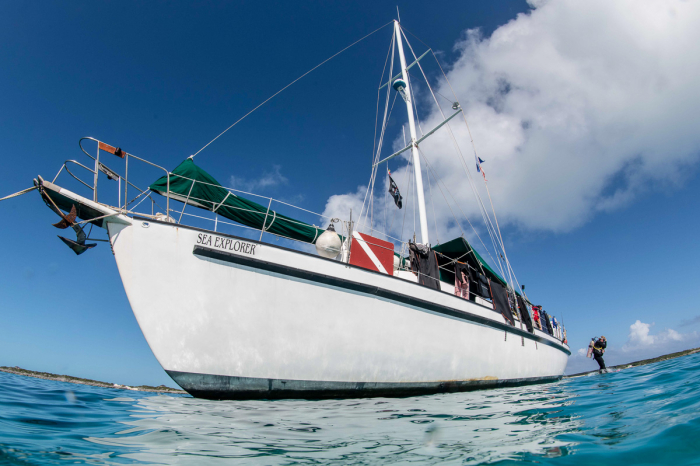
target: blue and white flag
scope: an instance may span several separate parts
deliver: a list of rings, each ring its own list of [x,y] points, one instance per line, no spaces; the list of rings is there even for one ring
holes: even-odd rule
[[[477,161],[476,165],[477,169],[477,171],[481,173],[485,181],[486,181],[485,172],[481,167],[481,164],[486,162],[484,160],[477,156],[476,157]]]

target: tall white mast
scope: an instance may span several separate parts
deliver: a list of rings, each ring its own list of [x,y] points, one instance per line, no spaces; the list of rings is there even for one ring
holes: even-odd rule
[[[413,161],[415,169],[415,178],[420,221],[421,237],[421,242],[425,244],[429,244],[428,224],[427,221],[421,168],[419,154],[416,143],[417,138],[416,134],[413,110],[409,85],[407,67],[403,49],[402,38],[399,22],[395,20],[394,25],[400,60],[402,78],[405,83],[405,100],[407,107],[409,127],[410,131]]]

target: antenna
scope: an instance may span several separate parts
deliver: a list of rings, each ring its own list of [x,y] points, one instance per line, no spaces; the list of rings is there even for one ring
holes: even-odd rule
[[[400,22],[400,16],[399,9],[398,5],[396,6],[397,12],[397,17],[399,24]]]

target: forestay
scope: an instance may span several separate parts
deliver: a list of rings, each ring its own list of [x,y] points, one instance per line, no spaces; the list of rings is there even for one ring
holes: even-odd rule
[[[256,229],[263,229],[264,223],[264,231],[292,239],[312,244],[325,230],[289,217],[280,214],[273,210],[237,195],[223,187],[220,183],[204,170],[194,164],[192,159],[188,158],[175,168],[169,175],[169,193],[170,197],[193,206],[215,212],[220,215],[234,221]],[[164,196],[168,195],[168,176],[163,176],[148,187],[152,190]]]

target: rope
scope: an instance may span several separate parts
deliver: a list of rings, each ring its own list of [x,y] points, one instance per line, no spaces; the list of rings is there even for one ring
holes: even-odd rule
[[[374,167],[374,162],[377,161],[380,153],[386,128],[388,106],[390,98],[390,88],[387,87],[383,120],[382,125],[382,130],[380,134],[380,139],[377,144],[376,153],[373,153],[373,165],[364,200],[358,218],[357,225],[359,229],[363,223],[362,218],[365,207],[368,201],[368,197],[373,188],[372,188],[376,171],[376,167]],[[389,76],[392,76],[393,72],[394,55],[395,47],[395,38],[393,34],[387,57],[389,56],[389,50],[391,53],[391,58],[389,72]],[[382,75],[380,79],[380,85],[383,80],[386,69],[386,59]],[[380,96],[380,92],[378,88],[378,103]],[[375,136],[376,134],[376,120],[375,122]],[[368,205],[368,212],[370,207]]]
[[[318,68],[353,46],[379,31],[380,30],[393,23],[393,21],[391,21],[354,42],[330,57],[320,63],[281,89],[247,113],[204,146],[201,149],[191,156],[192,158],[197,155],[229,130],[235,126],[244,119],[285,90]]]
[[[2,198],[0,198],[0,201],[2,201],[16,197],[27,193],[36,189],[38,188],[35,185],[34,187],[28,188],[24,190],[18,192]]]
[[[480,195],[479,194],[472,179],[471,174],[467,168],[466,162],[459,146],[449,124],[447,126],[454,146],[459,156],[460,161],[468,178],[470,186],[479,204],[481,213],[488,233],[494,247],[494,250],[498,256],[499,247],[497,245],[491,230],[493,226],[487,212]],[[418,67],[425,80],[438,109],[445,120],[445,115],[436,98],[432,88],[419,61],[417,61]],[[412,47],[405,34],[402,29],[402,33],[411,52],[415,59],[417,60],[416,55],[412,48]],[[494,260],[502,274],[505,275],[501,266],[501,262]],[[427,46],[422,40],[409,31],[407,31],[422,43]],[[440,68],[443,75],[448,83],[450,83],[441,67]],[[440,65],[434,52],[432,53],[439,67]],[[474,147],[473,140],[470,132],[470,138]],[[489,249],[484,246],[487,253]],[[466,119],[464,116],[464,111],[462,117]],[[501,242],[501,250],[503,246]],[[457,100],[456,95],[455,96],[455,100]],[[493,256],[491,256],[492,260]],[[476,158],[476,151],[475,156]]]
[[[436,183],[451,212],[456,223],[462,233],[464,237],[465,233],[455,215],[450,205],[440,187],[439,181],[435,173],[422,150],[419,147],[419,154],[423,159],[428,167],[429,171],[433,173],[433,175],[436,179]],[[466,216],[462,210],[463,215],[469,224],[472,228],[484,247],[487,253],[490,255],[490,253],[481,240],[481,239],[473,226]],[[461,212],[461,208],[454,198],[454,197],[446,186],[442,183],[443,185],[455,202],[455,204],[459,207]],[[477,258],[477,262],[483,270],[481,271],[485,274],[483,268],[479,260]]]
[[[375,118],[375,123],[373,141],[373,162],[376,160],[378,148],[383,142],[383,138],[385,127],[383,127],[379,141],[377,141],[378,113],[379,104],[381,93],[381,88],[378,88],[377,93],[377,100]],[[380,81],[380,83],[383,81],[386,70],[386,66],[388,62],[390,53],[392,56],[392,62],[389,69],[393,70],[393,57],[394,37],[392,34],[392,39],[386,56]],[[368,189],[366,193],[366,197],[368,195],[372,181],[372,172],[370,182],[368,185]],[[386,107],[385,112],[383,126],[386,123]],[[364,209],[364,200],[361,212]],[[387,101],[389,97],[389,94],[387,94]],[[391,77],[391,70],[390,75]],[[361,221],[361,214],[360,219]]]
[[[499,248],[489,227],[494,228],[491,222],[482,200],[476,188],[463,156],[461,150],[451,129],[451,127],[448,123],[447,127],[454,146],[459,156],[460,161],[467,177],[473,193],[479,204],[481,213],[488,233],[493,245],[495,251],[498,257],[498,252]],[[417,61],[418,67],[419,68],[435,102],[435,103],[444,120],[445,116],[436,98],[432,88],[419,61]],[[502,274],[505,275],[501,266],[501,262],[494,259],[493,258],[488,250],[479,237],[479,239],[487,252],[497,265]],[[411,52],[415,60],[417,60],[416,55],[412,47],[405,34],[402,33]],[[461,212],[467,220],[474,231],[476,231],[467,218],[463,211]],[[426,43],[418,38],[419,42]],[[443,71],[443,75],[447,81],[447,79]],[[450,194],[454,201],[454,196],[450,193]],[[437,59],[433,51],[433,56]]]
[[[404,209],[404,213],[403,217],[401,233],[400,235],[403,239],[405,228],[405,222],[407,214],[408,208],[408,203],[409,197],[412,192],[412,184],[414,181],[414,177],[412,176],[413,172],[413,161],[410,157],[407,168],[406,168],[408,180],[408,189],[406,192],[406,205]]]
[[[500,239],[500,247],[504,254],[507,268],[511,270],[511,268],[507,259],[507,254],[503,242],[495,211],[490,195],[485,177],[484,178],[484,183],[486,187],[492,209],[496,223],[496,230],[498,234],[498,239]],[[456,94],[439,61],[436,55],[433,53],[435,60],[451,90],[455,99],[458,100]],[[478,156],[475,145],[466,117],[462,111],[462,116],[464,120],[470,139],[474,153],[476,159],[478,160]],[[465,168],[471,179],[471,175],[466,168],[466,163],[464,160]],[[460,153],[461,156],[461,150]],[[490,218],[489,221],[490,224]]]
[[[428,173],[429,190],[431,198],[431,202],[433,213],[434,222],[436,237],[437,243],[440,244],[439,238],[439,234],[436,221],[437,216],[435,212],[434,201],[434,197],[432,191],[431,183],[430,178],[431,178],[430,174],[432,173],[428,172],[427,175]]]

